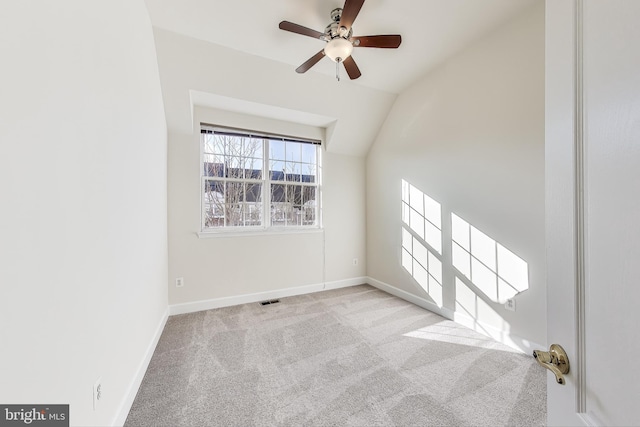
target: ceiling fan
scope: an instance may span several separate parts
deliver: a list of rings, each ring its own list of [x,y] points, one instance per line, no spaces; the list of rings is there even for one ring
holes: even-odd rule
[[[343,8],[337,8],[331,11],[331,23],[321,32],[287,21],[280,22],[279,29],[323,40],[327,43],[325,47],[297,68],[295,72],[302,73],[307,71],[325,56],[336,62],[336,77],[339,81],[338,66],[342,62],[350,79],[356,79],[360,77],[361,73],[351,54],[354,47],[393,48],[398,48],[401,42],[401,35],[383,35],[361,36],[354,37],[352,25],[365,0],[346,0]]]

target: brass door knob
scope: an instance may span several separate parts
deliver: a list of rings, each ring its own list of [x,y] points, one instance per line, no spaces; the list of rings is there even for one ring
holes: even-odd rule
[[[557,383],[563,385],[565,384],[564,375],[568,373],[570,369],[569,360],[565,351],[559,344],[552,344],[549,351],[534,350],[533,355],[537,362],[542,366],[550,370],[555,375]]]

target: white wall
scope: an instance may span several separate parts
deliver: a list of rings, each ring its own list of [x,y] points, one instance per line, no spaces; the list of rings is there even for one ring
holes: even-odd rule
[[[191,134],[169,133],[169,275],[172,280],[178,277],[184,277],[184,287],[176,288],[172,283],[169,288],[169,304],[180,304],[273,291],[328,282],[361,282],[366,270],[365,255],[365,209],[364,158],[322,152],[323,176],[323,231],[290,234],[234,235],[227,237],[200,238],[197,234],[200,229],[200,133]],[[196,107],[195,112],[196,127],[200,122],[323,140],[325,131],[321,128],[213,109]],[[355,267],[352,263],[353,257],[362,261]]]
[[[361,283],[366,272],[365,187],[365,154],[393,103],[396,95],[351,84],[313,73],[298,75],[291,66],[155,28],[156,47],[169,133],[168,176],[169,226],[169,301],[171,305],[183,304],[173,312],[187,311],[215,306],[216,302],[205,301],[295,288],[302,292],[326,283],[330,286],[349,283]],[[323,140],[323,232],[281,235],[239,236],[220,238],[199,238],[196,234],[200,229],[199,122],[319,139]],[[184,287],[175,288],[176,277],[184,277]],[[359,258],[358,266],[353,265],[353,258]]]
[[[125,398],[165,315],[167,304],[166,129],[152,30],[143,1],[122,0],[101,2],[70,0],[62,2],[5,2],[0,17],[0,151],[1,204],[0,215],[0,337],[0,403],[70,403],[71,425],[108,425],[115,421],[127,404]],[[95,412],[92,406],[92,386],[102,376],[103,400]]]
[[[372,142],[376,136],[396,96],[390,93],[353,84],[347,79],[337,82],[335,78],[312,72],[297,74],[292,66],[156,28],[154,30],[168,126],[171,132],[191,134],[193,124],[191,91],[223,97],[230,101],[263,108],[266,117],[275,110],[287,109],[288,116],[274,118],[297,122],[292,115],[303,113],[323,116],[333,121],[327,134],[326,145],[328,151],[350,155],[365,156]],[[232,102],[222,105],[212,105],[194,102],[199,105],[246,113],[246,108],[232,110]]]
[[[375,280],[433,302],[438,299],[428,295],[401,265],[401,180],[405,180],[441,204],[443,241],[443,254],[438,256],[443,266],[443,310],[462,322],[528,351],[531,342],[544,344],[546,340],[546,324],[542,315],[546,308],[544,218],[544,5],[538,1],[531,9],[466,48],[400,94],[367,158],[367,239],[368,275]],[[502,304],[492,301],[452,267],[451,213],[455,213],[528,263],[529,289],[515,296],[517,312],[506,311]],[[456,302],[473,299],[471,313],[466,313]],[[456,276],[464,284],[466,290],[459,285],[456,294]]]

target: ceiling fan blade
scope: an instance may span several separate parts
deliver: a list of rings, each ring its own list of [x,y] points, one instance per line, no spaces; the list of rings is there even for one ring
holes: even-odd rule
[[[386,48],[398,48],[402,41],[400,35],[374,35],[372,36],[366,36],[352,37],[354,47],[363,47]]]
[[[318,62],[325,56],[324,49],[323,49],[305,62],[301,65],[295,70],[298,73],[304,73],[307,71]]]
[[[350,29],[362,6],[365,0],[346,0],[343,9],[339,25],[340,27],[344,27]]]
[[[359,69],[352,56],[348,56],[343,62],[345,68],[347,73],[352,80],[359,78],[361,75],[361,73]]]
[[[283,30],[319,39],[324,36],[324,33],[287,21],[283,21],[279,23],[279,28]]]

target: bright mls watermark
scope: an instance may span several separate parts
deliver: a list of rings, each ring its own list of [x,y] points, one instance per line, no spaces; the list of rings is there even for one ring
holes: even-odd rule
[[[21,426],[27,425],[41,427],[69,427],[69,404],[45,405],[21,405],[13,404],[11,405],[0,405],[0,427]]]

